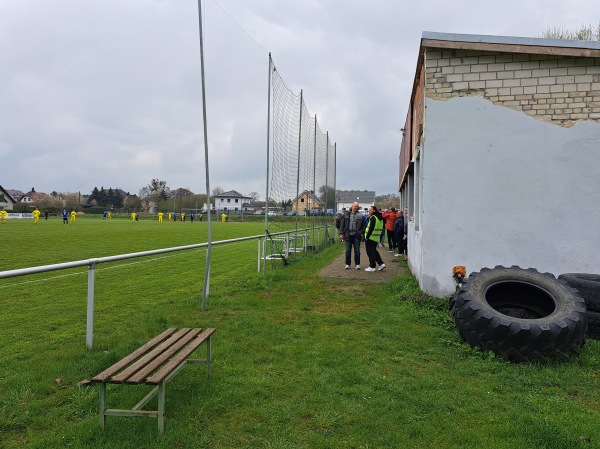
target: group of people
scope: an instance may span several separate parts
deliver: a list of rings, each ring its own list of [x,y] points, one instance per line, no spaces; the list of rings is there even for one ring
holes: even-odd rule
[[[397,251],[396,257],[402,257],[407,261],[407,242],[408,208],[403,212],[398,213],[394,207],[381,212],[376,206],[369,206],[367,217],[359,211],[359,203],[354,201],[350,210],[338,215],[336,219],[336,224],[340,239],[345,242],[346,249],[345,256],[345,269],[351,269],[352,253],[354,249],[354,260],[356,270],[360,269],[360,243],[364,240],[369,263],[365,271],[370,272],[385,270],[385,265],[377,249],[378,245],[384,246],[386,233],[388,238],[388,252]]]

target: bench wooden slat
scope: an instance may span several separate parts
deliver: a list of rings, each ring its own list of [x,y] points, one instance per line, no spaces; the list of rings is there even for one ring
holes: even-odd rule
[[[173,346],[184,344],[201,332],[202,329],[198,328],[199,329],[182,328],[166,340],[138,360],[131,364],[118,374],[114,376],[108,381],[112,383],[138,383],[141,381],[130,381],[130,378],[148,365],[154,366],[154,369],[163,362],[159,362],[159,361],[164,353],[169,352]]]
[[[123,368],[129,365],[133,361],[140,357],[157,345],[168,338],[177,331],[177,328],[169,328],[159,335],[126,357],[92,378],[92,382],[105,382],[112,376]]]
[[[216,330],[215,328],[209,328],[199,335],[181,351],[164,365],[161,369],[151,376],[146,379],[146,384],[159,384],[173,371],[186,360],[188,356],[207,340]]]

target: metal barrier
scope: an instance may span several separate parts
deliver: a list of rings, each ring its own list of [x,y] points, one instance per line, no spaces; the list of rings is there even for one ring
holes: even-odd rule
[[[18,269],[4,271],[0,271],[0,279],[10,278],[20,276],[87,266],[88,272],[87,309],[86,328],[86,345],[88,349],[92,349],[93,339],[94,305],[94,299],[95,271],[97,265],[104,263],[173,252],[200,248],[209,246],[209,242],[203,243],[125,254],[47,265]],[[258,272],[261,272],[261,260],[266,266],[267,254],[267,250],[266,240],[273,236],[284,236],[283,239],[288,242],[294,242],[293,248],[295,249],[295,242],[299,235],[300,230],[304,233],[300,236],[305,236],[309,228],[306,229],[285,231],[272,234],[268,237],[264,235],[258,235],[211,242],[210,245],[215,246],[251,240],[258,240]],[[264,249],[262,243],[265,238],[265,242]],[[292,234],[296,235],[293,237],[289,236]],[[289,252],[290,251],[286,251],[286,257]]]

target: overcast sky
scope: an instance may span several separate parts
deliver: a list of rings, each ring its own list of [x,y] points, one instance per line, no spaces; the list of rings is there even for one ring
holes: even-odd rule
[[[136,194],[154,178],[165,180],[171,189],[182,187],[197,193],[205,193],[205,175],[197,0],[0,0],[0,185],[6,189],[90,193],[95,186],[114,187]],[[247,194],[254,191],[265,197],[268,51],[287,86],[299,94],[301,88],[311,115],[317,114],[319,125],[337,145],[337,189],[374,190],[378,194],[397,192],[399,147],[414,75],[422,31],[510,36],[539,37],[546,28],[559,25],[569,29],[598,24],[598,0],[506,0],[502,2],[432,0],[417,2],[394,0],[207,0],[203,1],[210,185]]]

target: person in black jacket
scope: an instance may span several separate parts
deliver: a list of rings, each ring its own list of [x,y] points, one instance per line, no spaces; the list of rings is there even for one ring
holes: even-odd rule
[[[404,242],[405,244],[404,235],[404,216],[401,210],[394,224],[394,233],[398,248],[397,249],[397,254],[395,254],[395,257],[403,256],[404,252]]]
[[[367,255],[369,259],[369,266],[364,270],[370,272],[380,271],[385,269],[385,265],[377,249],[378,242],[380,241],[381,237],[385,230],[384,225],[384,221],[382,215],[375,206],[370,206],[369,211],[369,222],[365,231],[365,244]],[[375,268],[377,263],[379,268]]]
[[[345,268],[349,270],[351,263],[351,257],[352,247],[354,246],[355,269],[360,269],[360,243],[363,237],[365,226],[364,216],[359,211],[359,205],[357,201],[352,204],[351,210],[346,212],[341,219],[340,228],[340,238],[344,240],[346,244],[345,263]]]

